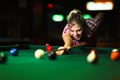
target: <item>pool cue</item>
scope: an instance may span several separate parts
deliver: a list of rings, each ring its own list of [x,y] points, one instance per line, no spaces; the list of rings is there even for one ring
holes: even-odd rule
[[[66,48],[62,48],[64,49],[58,49],[52,51],[54,52],[64,50],[68,49]]]
[[[83,43],[82,44],[73,46],[72,46],[68,49],[79,47],[81,47],[87,44]],[[61,49],[53,50],[53,52],[64,50],[67,50],[67,48],[65,48]]]

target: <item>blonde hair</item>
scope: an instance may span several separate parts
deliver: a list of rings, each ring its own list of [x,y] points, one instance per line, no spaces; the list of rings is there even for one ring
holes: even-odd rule
[[[77,23],[78,24],[82,25],[83,21],[83,18],[80,10],[76,9],[74,9],[70,11],[68,15],[68,24],[71,24],[73,21]]]

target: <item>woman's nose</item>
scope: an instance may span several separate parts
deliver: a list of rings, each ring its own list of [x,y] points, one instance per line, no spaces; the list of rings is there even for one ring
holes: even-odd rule
[[[75,37],[77,34],[76,30],[74,33]]]

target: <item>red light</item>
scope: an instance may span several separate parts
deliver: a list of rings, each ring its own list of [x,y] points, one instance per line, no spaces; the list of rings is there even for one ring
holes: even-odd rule
[[[53,4],[49,3],[48,6],[49,9],[53,9],[54,8]]]

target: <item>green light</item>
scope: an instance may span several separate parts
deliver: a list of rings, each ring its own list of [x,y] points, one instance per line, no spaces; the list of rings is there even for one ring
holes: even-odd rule
[[[68,16],[67,14],[66,19],[68,22]]]
[[[85,19],[91,18],[92,17],[88,14],[84,14],[83,17]]]
[[[52,20],[55,22],[62,22],[64,20],[64,16],[61,14],[55,14],[52,16]]]

